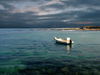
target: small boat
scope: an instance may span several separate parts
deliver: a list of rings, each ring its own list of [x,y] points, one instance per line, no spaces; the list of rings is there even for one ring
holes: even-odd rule
[[[60,38],[54,37],[54,38],[56,42],[56,43],[67,44],[68,45],[69,44],[73,44],[74,42],[68,37],[67,36],[66,40]]]

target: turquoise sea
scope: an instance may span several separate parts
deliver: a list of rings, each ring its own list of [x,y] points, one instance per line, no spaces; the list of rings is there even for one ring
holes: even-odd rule
[[[69,30],[64,31],[60,31],[56,29],[52,30],[40,28],[5,28],[3,29],[4,28],[0,29],[0,75],[100,75],[100,31],[67,31]],[[70,37],[74,42],[74,44],[72,45],[64,45],[55,43],[54,38],[54,36],[59,37],[65,39],[66,37]]]

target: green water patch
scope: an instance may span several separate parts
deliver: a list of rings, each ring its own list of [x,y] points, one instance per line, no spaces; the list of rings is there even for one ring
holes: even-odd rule
[[[19,73],[27,75],[27,74],[31,74],[32,75],[32,74],[45,75],[49,74],[50,75],[62,75],[60,74],[67,75],[99,75],[100,73],[100,67],[99,69],[100,65],[100,61],[98,61],[98,64],[93,61],[89,61],[85,60],[80,62],[73,62],[73,60],[70,61],[70,63],[62,63],[62,62],[51,59],[52,60],[46,61],[48,60],[38,61],[33,62],[31,61],[25,61],[22,63],[26,65],[26,68],[22,70],[19,70]]]

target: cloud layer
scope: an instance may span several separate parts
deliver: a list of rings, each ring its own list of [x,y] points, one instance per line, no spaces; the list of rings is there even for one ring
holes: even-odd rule
[[[41,28],[48,27],[81,27],[87,25],[100,25],[100,7],[100,1],[98,0],[40,0],[42,1],[38,0],[0,0],[0,27],[43,27]]]

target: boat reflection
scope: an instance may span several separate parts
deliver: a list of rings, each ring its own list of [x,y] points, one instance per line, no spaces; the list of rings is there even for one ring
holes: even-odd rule
[[[65,45],[63,44],[55,43],[56,46],[60,46],[61,48],[61,46],[65,47],[65,49],[67,50],[67,54],[68,52],[69,54],[74,46],[74,44]]]
[[[66,50],[71,50],[71,47],[72,49],[74,45],[72,44],[68,45],[66,45]]]
[[[69,44],[71,45],[66,45],[67,54],[68,52],[69,54],[74,46],[74,44]]]

